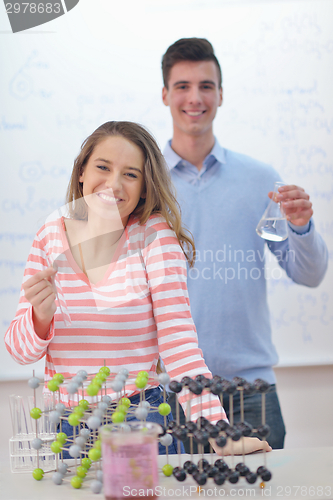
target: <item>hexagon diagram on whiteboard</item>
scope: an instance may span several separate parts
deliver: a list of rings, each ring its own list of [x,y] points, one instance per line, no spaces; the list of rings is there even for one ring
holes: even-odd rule
[[[79,0],[35,0],[34,2],[23,0],[16,0],[13,2],[4,1],[6,10],[13,33],[20,32],[49,22],[65,14],[74,8],[79,2]]]

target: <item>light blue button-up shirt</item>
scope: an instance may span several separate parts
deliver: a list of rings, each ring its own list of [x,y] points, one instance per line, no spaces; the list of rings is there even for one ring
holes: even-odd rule
[[[217,140],[216,140],[213,148],[204,160],[202,169],[200,171],[193,165],[189,162],[183,159],[171,148],[171,139],[167,144],[164,150],[164,156],[170,169],[174,169],[174,173],[190,184],[195,185],[206,182],[215,174],[222,164],[226,163],[224,149],[219,144]]]

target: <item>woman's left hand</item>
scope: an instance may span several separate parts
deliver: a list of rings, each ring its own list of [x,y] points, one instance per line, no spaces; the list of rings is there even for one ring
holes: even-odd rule
[[[238,441],[232,441],[231,438],[228,438],[226,446],[222,448],[218,447],[214,439],[210,439],[210,443],[217,454],[226,456],[234,454],[235,455],[249,454],[258,451],[264,451],[268,452],[273,451],[267,441],[263,441],[255,437],[243,437]]]

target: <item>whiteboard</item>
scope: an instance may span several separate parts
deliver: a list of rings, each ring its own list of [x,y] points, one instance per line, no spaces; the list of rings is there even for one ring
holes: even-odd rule
[[[333,69],[333,2],[329,0],[299,1],[268,1],[178,0],[158,1],[80,0],[79,4],[68,13],[49,23],[21,33],[12,34],[3,3],[0,7],[1,66],[0,101],[1,180],[0,185],[0,325],[3,336],[15,313],[26,258],[35,233],[50,212],[62,205],[73,162],[82,141],[98,126],[107,120],[134,120],[147,126],[163,148],[173,131],[169,111],[161,102],[161,57],[169,45],[180,37],[206,37],[213,43],[223,71],[224,103],[217,116],[214,131],[221,145],[273,165],[286,182],[295,183],[305,188],[313,200],[315,224],[328,244],[331,264],[333,248],[333,102],[332,93]],[[282,272],[279,279],[269,281],[268,286],[274,341],[280,355],[280,367],[313,364],[329,364],[333,362],[332,316],[333,310],[332,270],[330,266],[324,281],[316,290],[294,285]],[[0,379],[24,378],[30,375],[33,368],[43,373],[43,360],[36,365],[18,366],[0,343]]]

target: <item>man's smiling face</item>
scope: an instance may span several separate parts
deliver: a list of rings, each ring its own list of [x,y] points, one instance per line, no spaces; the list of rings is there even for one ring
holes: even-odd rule
[[[219,87],[219,83],[217,67],[213,61],[201,61],[197,62],[187,61],[183,61],[175,64],[171,69],[168,85],[168,89],[164,87],[162,93],[163,101],[165,105],[170,107],[170,111],[173,119],[174,134],[187,134],[195,136],[199,136],[212,133],[212,124],[218,108],[222,103],[222,88]]]

